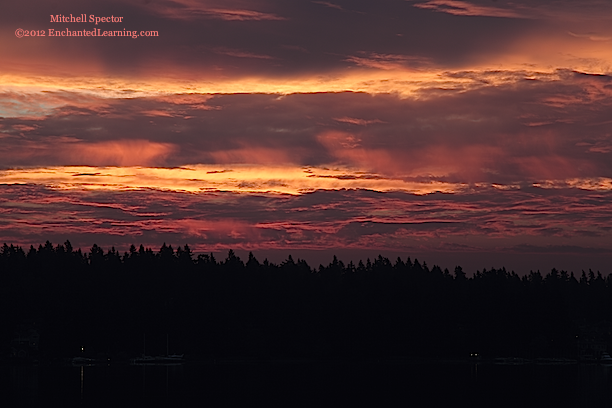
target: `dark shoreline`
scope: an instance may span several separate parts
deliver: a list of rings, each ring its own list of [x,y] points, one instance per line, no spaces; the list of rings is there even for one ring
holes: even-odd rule
[[[213,255],[193,255],[188,246],[176,249],[163,245],[158,252],[141,247],[124,254],[94,246],[88,253],[73,249],[69,243],[53,246],[50,242],[28,251],[5,244],[0,251],[0,312],[3,324],[0,328],[0,360],[36,359],[40,361],[81,357],[101,360],[124,361],[143,355],[161,356],[173,353],[219,361],[238,359],[249,361],[357,361],[392,360],[395,355],[407,360],[462,360],[477,355],[481,358],[564,359],[598,361],[612,347],[612,276],[589,271],[576,278],[572,272],[553,270],[544,275],[537,271],[521,277],[504,269],[482,269],[469,278],[458,265],[453,272],[408,258],[392,261],[383,257],[347,265],[335,259],[328,265],[312,269],[305,261],[290,257],[279,265],[259,261],[251,254],[245,263],[230,250],[225,260],[217,261]]]

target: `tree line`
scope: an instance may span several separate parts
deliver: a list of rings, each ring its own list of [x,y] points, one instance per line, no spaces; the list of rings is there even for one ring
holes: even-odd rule
[[[536,270],[522,277],[505,269],[481,269],[468,276],[459,265],[452,272],[411,258],[391,260],[384,257],[346,264],[334,257],[331,263],[313,269],[306,261],[289,256],[280,264],[259,261],[251,252],[245,262],[230,249],[224,259],[217,260],[212,253],[195,255],[187,245],[175,248],[164,243],[158,251],[132,245],[128,252],[105,251],[95,244],[86,254],[69,243],[54,245],[48,242],[25,252],[21,247],[4,244],[0,250],[0,340],[5,356],[20,327],[33,325],[40,334],[39,357],[53,359],[84,354],[124,359],[142,354],[184,353],[194,358],[323,359],[418,358],[464,358],[475,352],[485,356],[548,357],[577,357],[589,344],[609,345],[612,337],[612,276],[589,270],[579,274],[553,269],[545,275]]]

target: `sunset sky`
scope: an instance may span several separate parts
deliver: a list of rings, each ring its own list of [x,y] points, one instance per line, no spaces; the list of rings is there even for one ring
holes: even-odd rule
[[[229,248],[279,263],[289,255],[306,259],[312,266],[329,263],[334,253],[346,262],[378,256],[410,257],[451,269],[460,263],[469,274],[478,269],[504,266],[522,275],[532,269],[612,272],[612,4],[607,0],[429,0],[335,0],[162,0],[82,1],[24,0],[2,5],[0,33],[0,242],[25,246],[69,241],[86,251],[94,244],[126,252],[130,244],[152,246],[189,244],[196,253],[213,252],[223,259]],[[158,36],[50,36],[50,30],[73,33],[92,30],[125,32],[158,31]],[[122,23],[51,22],[51,15],[69,16],[122,17]],[[35,30],[37,35],[17,38],[16,29]]]

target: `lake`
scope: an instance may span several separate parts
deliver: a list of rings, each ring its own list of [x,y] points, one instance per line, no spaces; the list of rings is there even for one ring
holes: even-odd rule
[[[111,406],[156,407],[210,406],[214,407],[273,406],[295,407],[336,406],[424,406],[441,407],[463,405],[474,407],[524,407],[528,406],[587,407],[610,405],[612,401],[612,373],[610,367],[595,365],[539,365],[533,364],[514,366],[462,363],[388,363],[382,362],[360,363],[238,363],[221,362],[205,364],[190,363],[166,366],[98,365],[91,366],[51,365],[0,365],[1,388],[0,406],[49,407]]]

